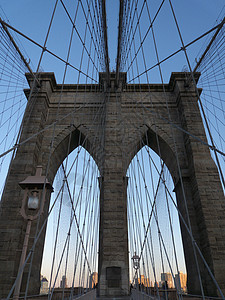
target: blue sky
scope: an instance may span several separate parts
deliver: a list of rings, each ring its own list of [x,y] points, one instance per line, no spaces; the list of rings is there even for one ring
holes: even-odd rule
[[[52,12],[55,1],[47,1],[41,0],[37,1],[25,0],[18,1],[14,0],[2,0],[0,5],[10,21],[11,25],[41,44],[43,44],[49,22],[49,16]],[[183,35],[184,43],[188,43],[212,27],[215,23],[219,14],[224,6],[224,0],[216,0],[212,1],[208,0],[175,0],[173,3],[181,31]],[[159,51],[159,55],[161,59],[165,57],[181,47],[181,46],[169,6],[168,1],[166,1],[159,15],[155,24],[155,33]],[[66,44],[69,38],[70,26],[68,19],[65,14],[60,3],[59,4],[56,13],[55,19],[47,47],[54,52],[64,58],[66,55]],[[109,47],[109,52],[111,68],[115,67],[117,40],[117,31],[118,21],[119,1],[113,0],[106,0]],[[59,83],[62,78],[62,64],[55,59],[46,54],[42,63],[42,68],[46,71],[55,71]],[[180,71],[186,63],[183,53],[163,65],[165,76],[165,80],[168,80],[170,71]],[[20,38],[22,43],[32,62],[35,70],[40,54],[40,49],[24,39]],[[204,39],[187,49],[192,63],[193,63],[204,41]],[[154,54],[149,40],[145,55],[149,60],[148,66],[151,66],[155,60]],[[152,15],[153,16],[161,1],[149,1]],[[148,21],[145,17],[141,24],[142,32],[148,27]],[[64,1],[72,13],[74,7],[73,2],[69,1]],[[157,75],[154,74],[153,81],[157,81]],[[82,19],[80,15],[80,24],[83,24]],[[73,63],[78,65],[78,60]],[[79,30],[82,30],[82,26],[80,26]],[[77,45],[76,52],[79,49]]]

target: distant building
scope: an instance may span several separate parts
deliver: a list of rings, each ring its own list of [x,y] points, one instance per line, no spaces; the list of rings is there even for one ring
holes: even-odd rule
[[[41,282],[40,293],[41,295],[46,294],[48,294],[48,281],[45,277],[41,276]]]
[[[161,280],[162,284],[166,282],[167,282],[167,284],[168,288],[172,288],[174,287],[173,283],[172,274],[170,273],[161,273]]]
[[[149,287],[150,285],[149,278],[145,278],[145,276],[144,275],[140,275],[140,277],[138,279],[138,283],[146,287]]]
[[[95,287],[97,285],[98,281],[98,273],[97,272],[93,272],[90,276],[89,284],[89,288],[91,289]]]
[[[145,281],[145,279],[144,275],[140,275],[140,277],[138,277],[138,283],[144,285]]]
[[[63,274],[62,279],[60,283],[60,288],[67,288],[68,287],[67,284],[67,279],[65,275],[64,276]]]
[[[184,272],[179,272],[179,274],[176,274],[175,277],[175,281],[177,289],[180,292],[186,292],[187,290],[187,274],[182,273]],[[180,281],[179,279],[180,277]]]

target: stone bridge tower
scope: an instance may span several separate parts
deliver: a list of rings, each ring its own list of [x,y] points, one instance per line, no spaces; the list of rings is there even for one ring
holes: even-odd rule
[[[225,235],[224,198],[217,169],[207,147],[185,132],[189,132],[206,142],[206,137],[197,103],[196,91],[191,85],[187,86],[185,73],[172,73],[169,84],[134,85],[126,83],[126,74],[122,73],[119,87],[115,87],[115,74],[111,72],[109,81],[107,81],[104,74],[100,74],[100,85],[63,85],[57,84],[53,73],[39,73],[40,86],[38,92],[30,98],[26,111],[20,142],[24,141],[35,133],[40,132],[28,142],[20,145],[12,162],[1,202],[0,229],[0,296],[6,296],[16,278],[25,232],[26,224],[19,212],[24,191],[20,187],[18,183],[24,180],[27,176],[34,175],[37,165],[42,165],[44,175],[48,166],[48,180],[52,183],[58,168],[68,154],[81,144],[91,153],[99,168],[101,176],[99,180],[100,192],[100,230],[99,253],[99,297],[110,296],[114,297],[129,294],[127,207],[126,191],[127,187],[126,171],[133,157],[146,144],[162,157],[173,178],[179,209],[187,223],[187,217],[184,196],[186,199],[193,236],[220,286],[225,293]],[[191,239],[185,227],[181,221],[181,229],[188,276],[188,288],[190,293],[199,294],[200,292]],[[37,294],[39,290],[40,271],[45,234],[43,231],[35,248],[33,267],[31,275],[30,294]],[[216,295],[217,291],[200,258],[199,264],[206,295]],[[46,196],[44,211],[40,220],[42,224],[48,213],[50,192]],[[29,267],[25,267],[22,286],[23,291]],[[33,241],[35,225],[31,231],[30,248]],[[27,74],[28,83],[32,86],[33,78]],[[51,145],[53,126],[55,131],[53,144]],[[57,114],[59,121],[52,126]],[[71,110],[75,111],[71,119]],[[196,80],[200,76],[196,73]]]

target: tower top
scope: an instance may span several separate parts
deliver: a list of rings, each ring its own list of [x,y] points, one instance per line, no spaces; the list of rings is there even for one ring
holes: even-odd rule
[[[125,86],[127,82],[127,73],[125,72],[120,72],[119,75],[119,83],[117,87],[116,82],[116,72],[111,72],[109,73],[109,77],[108,79],[108,74],[105,72],[100,72],[99,75],[99,84],[104,86],[105,87],[113,89],[116,88],[121,88]]]

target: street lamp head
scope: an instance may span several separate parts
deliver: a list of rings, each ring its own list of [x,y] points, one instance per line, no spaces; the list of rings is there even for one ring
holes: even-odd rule
[[[33,176],[29,176],[23,181],[18,184],[22,187],[21,188],[25,190],[24,195],[22,202],[22,206],[20,210],[20,212],[24,219],[28,219],[33,220],[37,218],[39,214],[42,214],[44,207],[45,198],[46,192],[48,189],[51,193],[53,190],[52,186],[46,177],[41,175],[42,171],[42,167],[41,166],[37,166],[36,170],[36,174]]]
[[[137,270],[140,268],[140,258],[136,253],[135,251],[133,258],[132,256],[133,263],[133,267],[136,271]]]

